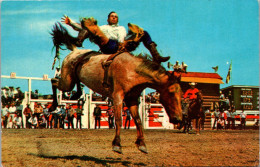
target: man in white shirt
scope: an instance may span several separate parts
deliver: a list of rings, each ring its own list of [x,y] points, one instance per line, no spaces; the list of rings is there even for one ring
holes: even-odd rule
[[[231,119],[231,114],[229,110],[225,110],[224,112],[226,115],[227,121],[226,119],[227,124],[226,129],[230,129]]]
[[[35,128],[34,129],[38,128],[38,120],[35,114],[31,115],[33,116],[27,121],[32,125],[30,126]]]
[[[8,119],[8,121],[9,127],[13,128],[13,122],[15,117],[16,111],[16,106],[15,108],[14,103],[11,103],[11,107],[10,105],[9,110],[10,115]]]
[[[246,125],[246,119],[247,115],[244,111],[243,109],[242,112],[240,114],[241,128],[242,129],[246,130],[245,129]]]
[[[81,21],[81,25],[71,20],[68,16],[64,16],[62,19],[64,23],[71,26],[74,30],[79,31],[78,40],[76,46],[82,46],[82,42],[87,38],[98,45],[103,53],[108,54],[112,54],[116,53],[121,50],[128,51],[130,52],[136,49],[140,42],[143,42],[144,46],[149,50],[155,62],[159,63],[168,61],[171,57],[162,57],[157,51],[155,42],[151,38],[148,32],[144,30],[136,25],[128,23],[129,30],[130,30],[128,34],[123,26],[118,26],[118,16],[116,12],[113,11],[109,13],[107,21],[109,25],[97,26],[97,21],[93,18],[85,18]]]
[[[61,105],[58,105],[56,109],[56,111],[55,109],[52,113],[52,118],[51,123],[53,119],[54,121],[54,128],[58,128],[59,114],[61,110]]]
[[[22,124],[22,119],[21,115],[18,114],[15,118],[14,121],[15,126],[16,124],[17,129],[20,129]]]
[[[7,124],[9,110],[8,107],[8,105],[3,106],[3,104],[1,110],[1,115],[4,128],[6,128]]]

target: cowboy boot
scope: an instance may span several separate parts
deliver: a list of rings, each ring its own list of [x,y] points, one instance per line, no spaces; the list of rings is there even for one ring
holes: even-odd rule
[[[158,52],[156,48],[157,45],[155,43],[151,43],[148,47],[147,49],[149,50],[153,58],[153,62],[154,61],[160,64],[161,62],[165,62],[169,60],[170,59],[169,55],[168,57],[162,57]]]
[[[89,39],[95,43],[99,46],[103,46],[108,43],[109,39],[110,38],[106,37],[104,33],[102,32],[97,24],[97,22],[94,18],[90,17],[92,18],[83,18],[81,22],[82,27],[88,30],[89,34]]]
[[[140,42],[140,40],[143,36],[144,34],[144,30],[138,26],[134,24],[130,23],[128,23],[129,32],[128,35],[129,35],[127,40],[136,42]]]

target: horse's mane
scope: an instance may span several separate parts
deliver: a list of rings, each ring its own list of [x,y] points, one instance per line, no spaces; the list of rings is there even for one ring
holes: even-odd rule
[[[135,57],[142,59],[142,63],[137,67],[136,72],[137,72],[142,75],[146,75],[148,74],[143,71],[157,72],[156,76],[158,76],[162,74],[164,74],[169,75],[165,68],[159,64],[153,61],[152,61],[150,57],[146,55],[145,55],[140,54]]]

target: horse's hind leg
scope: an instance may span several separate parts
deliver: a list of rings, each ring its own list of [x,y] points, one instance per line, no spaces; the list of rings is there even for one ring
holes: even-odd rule
[[[200,119],[201,118],[198,118],[194,119],[194,121],[193,125],[194,125],[196,130],[196,134],[199,135],[200,131],[200,125],[199,127]]]
[[[138,111],[138,100],[132,100],[135,99],[139,99],[136,97],[129,97],[125,99],[126,104],[130,111],[131,115],[133,118],[134,119],[137,130],[137,139],[135,143],[137,145],[138,149],[144,153],[148,153],[144,140],[143,129],[140,117]]]
[[[201,117],[197,119],[196,120],[196,134],[199,135],[200,135],[200,132],[202,119]]]

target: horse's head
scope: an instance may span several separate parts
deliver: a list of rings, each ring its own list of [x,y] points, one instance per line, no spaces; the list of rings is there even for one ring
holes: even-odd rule
[[[181,101],[182,91],[180,85],[180,74],[174,75],[174,71],[171,75],[170,73],[169,76],[168,83],[166,87],[161,88],[160,95],[160,102],[164,107],[169,117],[171,123],[177,124],[178,123],[182,121],[182,114]]]

